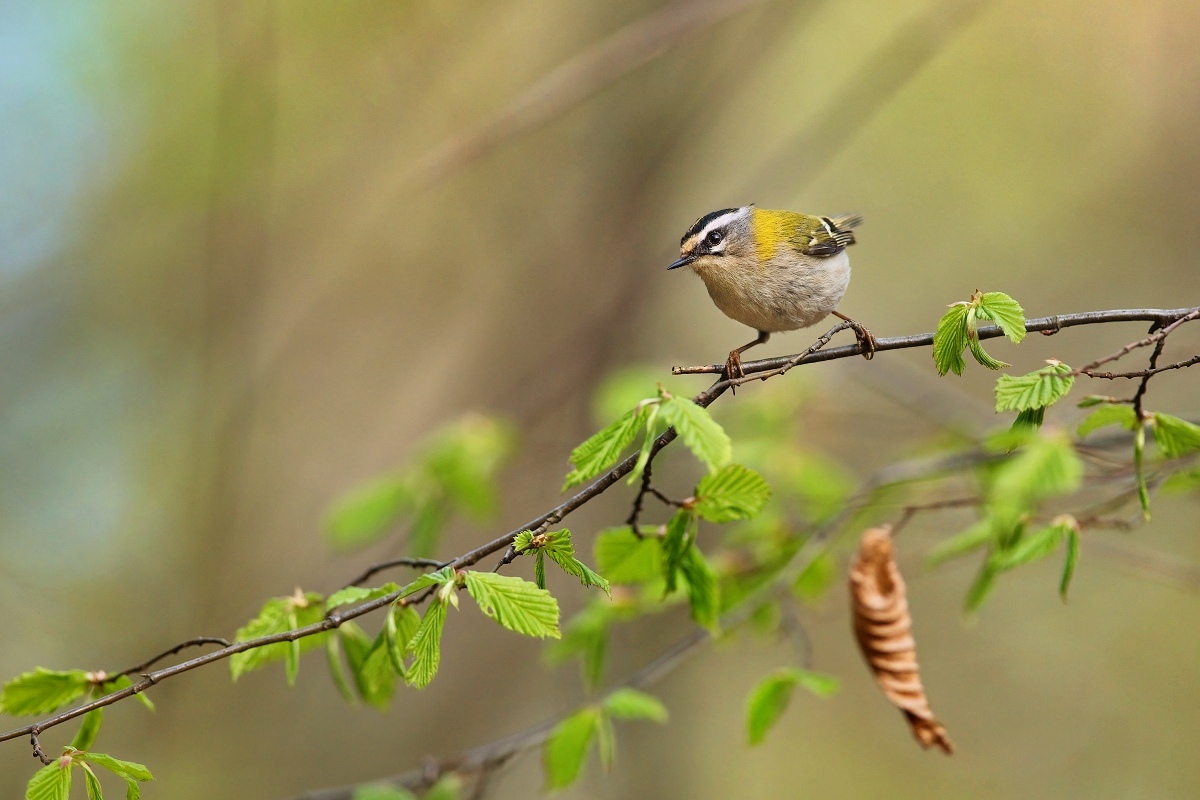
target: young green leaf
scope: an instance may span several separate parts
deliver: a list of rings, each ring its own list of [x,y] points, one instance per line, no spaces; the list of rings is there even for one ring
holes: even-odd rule
[[[257,617],[238,630],[235,641],[239,642],[282,633],[318,622],[323,616],[323,598],[315,592],[288,597],[272,598],[265,603]],[[290,659],[295,647],[306,650],[321,643],[318,636],[311,636],[296,642],[275,643],[234,654],[230,659],[231,675],[235,681],[242,675],[275,660]]]
[[[102,787],[97,776],[95,774],[90,765],[85,762],[80,762],[80,766],[83,768],[88,800],[103,800],[103,796]]]
[[[667,526],[667,530],[662,542],[662,556],[663,576],[666,584],[665,591],[669,594],[676,589],[676,576],[685,554],[694,540],[696,523],[694,515],[685,509],[681,509],[674,514]]]
[[[1077,431],[1077,436],[1082,439],[1094,431],[1115,424],[1132,431],[1136,425],[1136,416],[1132,407],[1127,405],[1103,405],[1087,416],[1079,425]]]
[[[472,571],[465,573],[465,586],[484,613],[506,628],[529,636],[559,638],[559,610],[557,602],[546,590],[538,588],[535,584],[517,577]]]
[[[25,673],[9,681],[0,692],[0,712],[11,715],[18,716],[50,713],[82,697],[91,687],[89,673],[83,670],[54,671],[39,667],[33,671]]]
[[[751,519],[759,514],[772,494],[766,482],[757,472],[738,464],[730,464],[703,477],[696,488],[697,503],[693,509],[698,516],[710,522],[717,523]]]
[[[997,412],[1009,410],[1018,412],[1030,409],[1047,407],[1068,394],[1075,380],[1068,365],[1057,362],[1053,362],[1043,369],[1018,377],[1005,375],[998,378],[995,390]]]
[[[1020,518],[1045,498],[1071,492],[1078,488],[1082,479],[1083,465],[1070,440],[1064,435],[1043,435],[1029,442],[1022,451],[997,468],[989,494],[989,508],[997,531],[1012,529]]]
[[[422,800],[459,800],[464,781],[455,773],[451,772],[441,776],[433,786],[429,788],[423,796]]]
[[[977,330],[978,326],[977,322],[980,317],[980,309],[973,307],[968,311],[967,321],[968,331],[968,345],[976,362],[989,369],[996,370],[1011,366],[1010,364],[998,360],[990,356],[984,349],[979,339]]]
[[[691,615],[695,622],[715,633],[719,630],[720,601],[717,576],[699,549],[693,546],[686,550],[681,560],[680,568],[686,579]]]
[[[657,537],[649,536],[637,537],[627,525],[619,528],[611,528],[598,533],[594,545],[594,556],[598,569],[613,584],[634,584],[652,581],[662,576],[661,547]]]
[[[616,690],[603,700],[602,704],[605,711],[615,718],[632,720],[645,719],[664,724],[668,718],[668,711],[661,701],[650,695],[628,687],[624,687]]]
[[[572,785],[580,775],[591,743],[597,733],[602,712],[598,708],[589,706],[569,716],[556,726],[543,746],[543,762],[547,790],[561,789]]]
[[[127,787],[127,800],[138,800],[140,796],[140,783],[154,780],[153,776],[144,765],[133,762],[124,761],[102,753],[80,753],[77,757],[113,772],[125,780]]]
[[[562,639],[552,643],[545,653],[545,660],[550,664],[559,664],[573,656],[579,655],[586,685],[590,688],[595,688],[600,684],[603,674],[609,628],[620,615],[622,606],[598,597],[572,618],[564,628]]]
[[[26,800],[69,800],[71,788],[73,763],[64,764],[57,760],[42,768],[35,773],[28,783],[25,796]]]
[[[542,590],[547,588],[545,569],[545,557],[543,552],[539,550],[535,556],[534,570],[535,578],[535,585]]]
[[[345,494],[334,503],[326,516],[325,525],[328,542],[338,549],[352,549],[364,546],[376,540],[404,515],[411,512],[417,503],[417,499],[408,479],[402,475],[388,475],[374,480]]]
[[[405,789],[385,784],[367,784],[356,788],[351,800],[417,800],[416,796]]]
[[[388,637],[386,620],[385,626],[371,642],[366,652],[356,663],[352,664],[359,693],[363,700],[373,707],[382,711],[388,707],[395,692],[397,675],[402,673],[394,668]]]
[[[127,675],[119,675],[113,679],[106,681],[102,684],[102,692],[106,694],[124,689],[133,686],[133,680]],[[144,692],[139,692],[134,695],[148,710],[153,712],[155,708],[154,704]]]
[[[1146,429],[1145,423],[1140,423],[1136,425],[1134,444],[1134,466],[1135,480],[1140,506],[1144,519],[1150,520],[1150,504],[1149,493],[1144,470],[1144,464]]]
[[[966,363],[962,355],[968,344],[968,327],[967,322],[970,304],[960,303],[952,305],[939,321],[935,334],[932,352],[939,375],[944,375],[952,370],[957,376],[963,373]]]
[[[607,594],[611,594],[609,583],[604,577],[592,570],[576,557],[570,531],[565,529],[546,533],[539,557],[543,552],[556,562],[565,572],[578,578],[584,587],[598,586]],[[544,578],[539,584],[539,588],[545,589]]]
[[[986,518],[978,521],[964,531],[941,542],[929,551],[926,561],[931,566],[936,566],[949,560],[969,553],[991,542],[993,538],[993,522]]]
[[[662,402],[661,415],[666,423],[675,428],[680,438],[697,459],[708,466],[712,472],[729,463],[732,456],[732,446],[728,436],[720,425],[715,422],[707,409],[698,405],[687,398],[678,396],[671,396]]]
[[[1200,450],[1200,426],[1174,416],[1161,413],[1153,413],[1153,431],[1155,443],[1161,453],[1167,458],[1177,458]]]
[[[436,674],[440,660],[440,642],[447,614],[447,603],[435,599],[427,609],[421,623],[411,641],[411,647],[414,657],[409,667],[406,679],[409,684],[419,689],[428,685]]]
[[[406,675],[406,671],[403,661],[409,650],[410,644],[420,625],[421,619],[419,614],[410,606],[393,605],[390,609],[385,622],[385,635],[390,659],[395,672],[402,677]]]
[[[1026,335],[1026,322],[1023,308],[1010,296],[1001,292],[988,292],[978,296],[976,316],[981,319],[989,319],[997,324],[1008,338],[1015,343],[1020,343]]]
[[[569,460],[575,468],[567,477],[563,489],[569,488],[589,480],[615,464],[625,449],[631,445],[642,428],[645,418],[649,412],[647,406],[639,406],[592,436],[573,450]]]
[[[776,723],[788,706],[796,686],[802,686],[820,697],[828,696],[836,691],[838,684],[835,678],[795,668],[781,668],[772,673],[757,684],[748,697],[746,708],[747,734],[750,745],[761,744],[768,732]]]
[[[1061,544],[1071,530],[1070,525],[1064,522],[1056,522],[1021,539],[1014,548],[998,554],[996,564],[1000,569],[1013,569],[1048,556]]]
[[[97,708],[85,714],[81,726],[70,744],[72,748],[83,751],[89,750],[95,740],[103,721],[103,708]]]
[[[299,671],[300,645],[299,640],[294,639],[286,643],[287,648],[285,652],[285,665],[286,679],[288,686],[294,686]],[[294,607],[289,610],[287,617],[288,623],[288,630],[294,630],[299,627],[296,611]]]
[[[1118,398],[1109,396],[1093,395],[1087,395],[1080,400],[1077,404],[1077,408],[1087,408],[1105,404],[1117,404],[1121,402]]]
[[[660,432],[657,426],[661,404],[656,403],[650,406],[646,418],[642,444],[633,469],[628,476],[626,481],[627,485],[631,485],[640,480],[646,467],[650,460],[655,442]]]
[[[615,756],[615,736],[611,716],[603,712],[598,715],[596,726],[597,752],[602,768],[607,771],[611,769]]]
[[[828,553],[823,552],[811,560],[797,576],[795,581],[792,585],[792,590],[798,599],[804,602],[812,603],[824,596],[837,577],[838,571],[833,559]]]
[[[340,647],[340,638],[334,634],[326,638],[325,644],[328,670],[336,688],[346,702],[353,702],[355,697],[351,689],[342,663]]]
[[[1034,432],[1044,424],[1045,416],[1045,407],[1038,407],[1021,411],[1015,419],[1010,429],[1021,434]],[[1017,442],[1017,447],[1024,442]]]
[[[1078,562],[1080,551],[1080,537],[1078,531],[1073,528],[1068,531],[1066,554],[1059,587],[1060,598],[1066,603],[1071,582]]]
[[[977,612],[984,602],[994,586],[996,577],[999,572],[989,555],[982,565],[967,593],[963,610],[968,614],[973,614]]]
[[[339,606],[361,603],[379,598],[398,590],[400,586],[393,582],[389,582],[377,588],[354,586],[346,587],[335,592],[328,597],[325,602],[325,608],[327,612]]]

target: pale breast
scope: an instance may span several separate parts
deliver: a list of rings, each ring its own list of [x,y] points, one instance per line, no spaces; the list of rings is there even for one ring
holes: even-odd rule
[[[838,306],[847,289],[850,277],[850,266],[847,254],[843,252],[827,258],[803,256],[789,258],[785,264],[770,262],[750,272],[715,268],[697,270],[705,283],[711,298],[720,310],[733,319],[758,330],[773,332],[794,330],[811,326],[821,321]]]

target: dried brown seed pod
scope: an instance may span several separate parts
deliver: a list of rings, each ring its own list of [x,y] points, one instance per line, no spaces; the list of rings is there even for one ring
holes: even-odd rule
[[[903,712],[916,738],[925,749],[935,745],[949,755],[954,751],[943,726],[934,717],[920,679],[904,582],[894,561],[891,525],[865,530],[850,577],[854,632],[865,659],[887,698]]]

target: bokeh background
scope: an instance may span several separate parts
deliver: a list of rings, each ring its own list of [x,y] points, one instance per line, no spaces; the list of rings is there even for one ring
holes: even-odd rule
[[[474,410],[510,419],[520,438],[495,525],[454,524],[440,551],[457,554],[556,503],[569,449],[595,428],[589,400],[604,377],[621,366],[713,362],[749,336],[714,309],[694,276],[664,271],[680,234],[701,212],[737,204],[866,214],[845,310],[884,336],[930,330],[946,305],[978,288],[1011,292],[1031,314],[1200,303],[1200,7],[1185,1],[787,2],[783,0],[415,2],[42,2],[5,0],[0,12],[0,675],[35,667],[113,669],[195,634],[230,635],[269,595],[336,588],[376,554],[334,555],[321,538],[321,517],[335,497],[410,456],[430,429]],[[951,759],[920,751],[857,659],[841,589],[801,613],[817,668],[841,676],[844,689],[828,701],[800,696],[763,747],[745,746],[742,699],[763,673],[796,659],[794,646],[742,639],[699,655],[656,689],[673,714],[670,726],[622,726],[617,768],[605,777],[594,763],[568,797],[1194,798],[1200,791],[1200,599],[1185,567],[1172,581],[1086,548],[1070,605],[1058,602],[1052,563],[1006,579],[974,627],[959,615],[971,565],[924,570],[922,553],[968,518],[952,515],[913,526],[902,544],[928,692],[961,751]],[[385,776],[490,740],[561,712],[584,698],[576,668],[539,667],[539,647],[467,612],[450,621],[442,672],[426,692],[402,691],[387,714],[344,705],[312,655],[289,692],[277,667],[231,683],[223,666],[194,672],[156,689],[157,714],[126,703],[109,712],[101,748],[153,768],[147,798],[289,798],[306,789]],[[784,380],[808,397],[799,425],[856,477],[907,454],[948,425],[976,434],[994,426],[988,374],[937,380],[927,350],[800,370]],[[1024,371],[1053,356],[1078,364],[1144,334],[1139,326],[1103,326],[993,348]],[[1113,544],[1200,561],[1195,497],[1160,499],[1153,523]],[[641,623],[617,638],[611,676],[629,674],[690,628],[682,612]],[[1154,382],[1150,406],[1186,415],[1197,412],[1196,376],[1179,372]],[[23,740],[0,746],[0,797],[19,797],[35,765]],[[526,756],[493,781],[493,798],[532,797],[541,790],[536,756]],[[625,488],[570,520],[580,538],[625,516]],[[762,353],[795,352],[809,341],[803,333],[776,337]],[[1194,355],[1200,331],[1173,336],[1167,355]],[[583,592],[561,581],[564,607],[579,608]],[[677,489],[696,477],[677,459]]]

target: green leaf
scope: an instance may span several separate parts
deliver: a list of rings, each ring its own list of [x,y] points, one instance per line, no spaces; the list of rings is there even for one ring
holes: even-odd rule
[[[105,682],[102,686],[102,690],[105,694],[124,689],[134,685],[132,679],[127,675],[120,675],[112,680]],[[154,704],[144,692],[139,692],[134,695],[148,710],[153,712],[155,708]]]
[[[732,446],[728,436],[719,424],[715,422],[707,409],[700,406],[685,397],[672,396],[662,402],[661,414],[665,422],[675,428],[680,438],[697,459],[708,466],[711,472],[726,465],[732,459]]]
[[[693,511],[700,517],[710,522],[717,523],[751,519],[760,513],[772,494],[766,482],[757,472],[738,464],[729,464],[701,479],[695,493],[698,500]]]
[[[91,686],[88,673],[82,670],[54,671],[39,667],[33,671],[25,673],[9,681],[0,692],[0,712],[16,716],[50,713],[81,698]]]
[[[394,474],[381,477],[352,490],[336,500],[326,516],[325,527],[327,538],[330,544],[339,549],[352,549],[364,546],[376,540],[403,516],[413,511],[417,500],[407,476]]]
[[[485,521],[492,517],[498,505],[498,489],[496,485],[496,475],[513,450],[514,437],[511,426],[500,421],[473,414],[438,431],[427,446],[422,459],[425,472],[431,477],[450,506],[461,510],[477,521]]]
[[[661,547],[657,538],[653,536],[637,537],[628,526],[612,528],[598,533],[594,545],[594,556],[598,569],[613,584],[631,584],[644,583],[655,580],[662,575]]]
[[[598,716],[596,726],[597,752],[601,765],[606,771],[611,769],[615,755],[615,736],[611,717],[606,713],[602,713]]]
[[[547,790],[561,789],[573,784],[579,777],[590,745],[598,730],[601,711],[594,707],[585,707],[562,721],[553,730],[543,747],[543,762]]]
[[[665,706],[656,698],[650,695],[628,687],[616,689],[602,703],[605,712],[616,718],[633,720],[642,719],[650,720],[658,723],[665,723],[668,718],[668,712]]]
[[[535,558],[535,563],[534,567],[535,577],[535,585],[542,589],[546,589],[545,557],[543,552],[537,551]]]
[[[585,682],[589,688],[595,688],[600,684],[603,674],[609,628],[618,615],[621,606],[598,597],[571,619],[564,629],[563,638],[548,647],[545,656],[548,663],[555,664],[560,663],[575,655],[579,654]]]
[[[564,530],[549,532],[544,535],[542,550],[545,554],[550,556],[566,573],[578,578],[584,587],[598,586],[607,594],[611,594],[609,583],[605,578],[588,567],[574,555],[574,548],[570,531]],[[544,579],[538,584],[539,588],[545,589]]]
[[[388,707],[395,692],[397,674],[404,674],[394,668],[385,619],[385,626],[371,642],[366,652],[354,666],[356,684],[363,700],[376,709],[383,710]]]
[[[681,570],[686,578],[691,615],[695,622],[715,633],[719,628],[720,603],[717,576],[697,547],[692,546],[686,550],[681,561]]]
[[[504,627],[519,633],[540,638],[560,638],[558,602],[545,590],[519,577],[472,571],[465,574],[465,586],[484,614],[495,620]]]
[[[424,795],[422,800],[459,800],[463,782],[457,774],[452,772],[442,775],[437,781]]]
[[[351,800],[417,800],[416,796],[407,790],[386,784],[368,784],[357,787]]]
[[[979,610],[994,586],[998,571],[989,556],[984,562],[968,590],[964,606],[966,613],[973,614]]]
[[[410,606],[393,605],[389,610],[385,623],[385,634],[388,648],[388,652],[393,668],[397,674],[403,677],[407,673],[403,662],[405,656],[409,651],[410,644],[416,632],[419,628],[421,620],[420,615]]]
[[[72,765],[68,764],[64,769],[58,760],[38,770],[28,783],[25,796],[26,800],[69,800],[71,785],[71,775]]]
[[[953,304],[940,320],[935,333],[933,345],[933,357],[940,376],[952,371],[957,375],[963,374],[966,362],[962,354],[968,345],[968,332],[967,321],[969,310],[968,304]]]
[[[978,309],[972,308],[968,313],[968,344],[973,356],[979,364],[989,369],[996,370],[1011,366],[1006,362],[1000,361],[990,356],[984,349],[979,339],[977,331],[977,321]]]
[[[355,699],[343,667],[340,648],[339,644],[340,640],[338,636],[328,636],[325,643],[328,669],[335,686],[338,691],[347,702],[351,702]]]
[[[1088,408],[1103,404],[1109,404],[1120,403],[1121,401],[1114,397],[1097,395],[1087,395],[1078,402],[1077,406],[1080,408]]]
[[[103,800],[103,796],[102,787],[98,778],[87,763],[81,763],[84,772],[86,789],[89,800]]]
[[[1023,432],[1032,432],[1039,428],[1044,424],[1045,414],[1045,407],[1039,407],[1037,408],[1029,409],[1019,412],[1011,427],[1011,430]]]
[[[941,542],[929,551],[926,561],[931,566],[935,566],[957,557],[964,555],[990,543],[993,538],[993,521],[986,518],[978,521],[964,531]]]
[[[1080,537],[1078,531],[1072,529],[1068,531],[1066,554],[1059,587],[1060,596],[1064,602],[1067,600],[1069,588],[1077,565],[1080,553]]]
[[[1135,479],[1140,507],[1142,511],[1144,519],[1150,520],[1150,504],[1149,493],[1144,470],[1144,463],[1146,428],[1144,424],[1139,423],[1136,428],[1134,443],[1134,465]]]
[[[447,614],[447,604],[439,600],[431,602],[411,642],[411,647],[414,657],[409,667],[406,679],[409,684],[419,689],[428,685],[436,674],[440,660],[440,642]]]
[[[598,475],[615,464],[625,449],[631,445],[642,428],[645,417],[649,412],[646,406],[641,406],[629,412],[591,437],[574,449],[569,460],[575,468],[567,477],[563,490],[584,482]]]
[[[1136,427],[1136,416],[1132,407],[1125,405],[1105,405],[1098,408],[1086,417],[1079,425],[1077,431],[1077,436],[1082,439],[1092,432],[1107,426],[1117,424],[1131,431]]]
[[[1074,383],[1075,378],[1071,375],[1072,369],[1066,364],[1055,362],[1040,370],[1018,377],[1005,375],[998,378],[995,390],[997,412],[1009,410],[1018,412],[1030,409],[1047,407],[1068,394]]]
[[[663,575],[666,585],[665,589],[668,594],[676,589],[676,576],[685,554],[694,540],[695,518],[687,509],[681,509],[673,515],[667,526],[666,534],[662,542],[662,555]]]
[[[1056,523],[1041,529],[1021,539],[1015,547],[998,555],[996,565],[1000,568],[1008,570],[1039,560],[1051,554],[1071,531],[1070,525],[1063,523]]]
[[[325,608],[327,612],[338,606],[356,604],[380,598],[398,590],[400,588],[395,582],[389,582],[377,588],[354,586],[346,587],[335,592],[328,597],[325,602]]]
[[[257,617],[238,630],[235,641],[240,642],[283,633],[318,622],[323,616],[323,599],[320,594],[310,592],[301,596],[272,598],[265,603]],[[275,660],[289,659],[297,647],[305,651],[321,643],[318,636],[311,636],[295,642],[275,643],[234,654],[230,659],[231,675],[235,681],[242,675]]]
[[[632,485],[641,478],[652,454],[654,445],[659,433],[656,424],[661,405],[656,403],[650,406],[645,423],[643,439],[636,462],[626,481],[627,485]]]
[[[1074,491],[1080,486],[1083,473],[1083,465],[1070,440],[1060,434],[1044,435],[1032,440],[1016,455],[997,468],[989,494],[991,511],[997,530],[1011,529],[1023,515],[1029,512],[1039,502],[1045,498]]]
[[[138,763],[121,760],[106,754],[89,752],[80,755],[79,757],[96,765],[104,768],[128,780],[139,782],[146,782],[154,780],[153,776],[145,766]]]
[[[83,751],[89,750],[95,740],[103,721],[103,708],[97,708],[84,715],[81,726],[70,744],[72,748]]]
[[[982,294],[978,299],[977,316],[982,319],[989,319],[995,322],[1010,340],[1019,344],[1024,338],[1026,334],[1026,322],[1023,308],[1010,296],[1001,292],[990,292]]]
[[[285,660],[286,679],[288,686],[294,686],[299,671],[300,641],[294,639],[286,643]],[[299,627],[296,611],[293,607],[288,613],[288,630],[294,630]]]
[[[1200,450],[1200,426],[1169,414],[1153,413],[1153,432],[1156,445],[1165,458],[1177,458]]]
[[[788,707],[796,686],[800,685],[819,696],[828,696],[837,691],[838,683],[835,678],[795,668],[779,668],[758,683],[748,696],[746,707],[747,733],[749,744],[753,746],[761,743],[769,730],[773,727]]]

